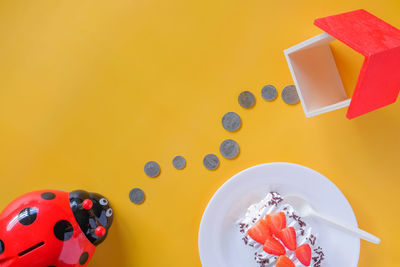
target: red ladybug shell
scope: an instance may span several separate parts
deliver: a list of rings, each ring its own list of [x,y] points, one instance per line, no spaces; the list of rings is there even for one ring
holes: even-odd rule
[[[26,194],[18,198],[8,205],[0,215],[0,267],[22,267],[31,266],[50,267],[52,266],[63,267],[86,266],[94,253],[96,246],[90,242],[81,229],[75,217],[70,205],[69,196],[69,192],[54,190],[49,190],[45,191],[38,191]]]

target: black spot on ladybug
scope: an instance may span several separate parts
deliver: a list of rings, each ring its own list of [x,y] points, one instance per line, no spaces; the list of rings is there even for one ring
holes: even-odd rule
[[[37,217],[38,209],[33,207],[34,208],[31,207],[23,209],[19,214],[18,217],[19,224],[20,223],[23,225],[29,225],[33,223],[36,219]]]
[[[53,231],[54,229],[54,234],[56,237],[58,239],[62,241],[66,241],[70,239],[73,235],[73,228],[70,222],[69,222],[65,220],[59,220],[55,225]]]
[[[84,265],[87,261],[89,257],[89,256],[88,252],[83,252],[85,253],[82,253],[80,257],[79,262],[80,265]]]
[[[3,253],[5,248],[4,243],[1,239],[0,242],[0,254],[2,254]]]
[[[45,192],[41,194],[41,197],[46,200],[51,200],[55,198],[56,196],[54,193],[50,192]]]

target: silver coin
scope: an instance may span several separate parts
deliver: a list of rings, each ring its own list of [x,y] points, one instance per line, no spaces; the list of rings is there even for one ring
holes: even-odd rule
[[[186,161],[184,157],[180,156],[176,156],[175,158],[174,156],[172,163],[175,168],[179,170],[183,169],[186,165]]]
[[[251,108],[255,103],[255,96],[249,91],[244,91],[239,94],[238,101],[241,107],[242,106],[244,108]]]
[[[261,91],[261,94],[264,99],[268,101],[272,101],[276,99],[277,95],[277,91],[275,87],[272,85],[267,85],[263,87]]]
[[[144,191],[139,188],[133,188],[129,193],[129,198],[132,203],[136,204],[140,204],[144,202],[145,196]]]
[[[145,164],[144,171],[146,174],[148,176],[153,178],[158,176],[160,173],[160,167],[158,163],[153,161],[150,161]]]
[[[241,124],[241,119],[239,115],[237,113],[233,112],[229,112],[225,114],[222,119],[222,124],[225,130],[232,132],[237,130],[240,128]]]
[[[217,156],[213,154],[209,154],[205,156],[203,160],[203,163],[206,168],[210,170],[215,170],[219,165],[219,160]]]
[[[238,155],[239,151],[239,146],[237,142],[233,140],[229,139],[227,139],[222,142],[220,146],[220,152],[222,156],[228,159],[232,159],[236,157]]]
[[[286,103],[291,105],[296,104],[299,102],[299,97],[297,93],[296,87],[293,85],[289,85],[285,87],[282,92],[282,98],[284,101]]]

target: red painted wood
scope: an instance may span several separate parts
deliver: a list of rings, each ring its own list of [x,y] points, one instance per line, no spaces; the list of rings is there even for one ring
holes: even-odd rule
[[[360,73],[356,87],[354,91],[350,105],[346,116],[350,119],[357,117],[366,113],[388,105],[394,103],[398,96],[400,88],[400,47],[376,54],[375,54],[366,58]]]
[[[349,12],[318,19],[315,20],[314,24],[329,34],[365,56],[367,56],[395,48],[400,46],[400,31],[394,27],[368,12],[364,10],[357,10]]]
[[[365,60],[360,72],[357,84],[348,110],[347,117],[351,119],[392,103],[396,101],[400,88],[400,31],[394,27],[364,10],[354,11],[315,20],[314,24],[326,32],[355,50],[365,56]]]

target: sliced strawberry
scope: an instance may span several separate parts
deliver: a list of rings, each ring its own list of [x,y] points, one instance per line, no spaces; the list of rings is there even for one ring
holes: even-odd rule
[[[267,238],[271,236],[269,228],[264,219],[260,219],[259,221],[248,230],[248,234],[252,239],[261,244],[264,244]]]
[[[295,267],[294,263],[286,256],[283,255],[279,257],[276,264],[276,267]]]
[[[292,227],[289,227],[282,229],[279,235],[279,238],[287,248],[294,251],[294,249],[295,251],[297,246],[296,235],[295,229]]]
[[[272,233],[273,234],[277,237],[282,229],[286,227],[286,218],[285,213],[281,212],[273,214],[268,214],[265,219]]]
[[[300,246],[296,249],[296,256],[297,258],[303,265],[308,266],[310,265],[311,259],[311,249],[309,245],[308,244],[304,244]]]
[[[268,237],[265,242],[263,249],[265,252],[270,254],[280,256],[278,255],[283,255],[287,252],[286,251],[283,245],[276,239],[272,237]]]

